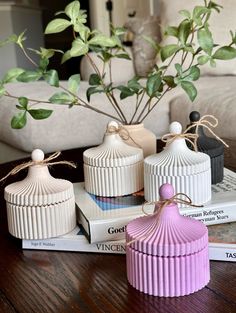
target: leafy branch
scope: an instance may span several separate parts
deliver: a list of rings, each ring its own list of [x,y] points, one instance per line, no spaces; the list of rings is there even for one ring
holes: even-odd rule
[[[19,68],[10,69],[0,82],[0,95],[15,98],[19,101],[16,107],[19,111],[12,119],[11,124],[13,128],[21,128],[25,126],[28,115],[37,120],[47,118],[52,114],[52,110],[38,109],[32,109],[33,105],[43,103],[61,104],[70,107],[77,105],[117,120],[125,124],[141,123],[154,109],[165,95],[172,89],[178,87],[182,88],[193,102],[196,97],[197,91],[194,82],[200,78],[200,66],[207,64],[215,68],[217,60],[229,60],[236,57],[236,33],[230,30],[231,40],[228,45],[220,46],[215,42],[208,23],[214,10],[219,13],[222,7],[213,1],[204,0],[202,5],[195,6],[192,11],[184,10],[179,11],[183,18],[179,25],[166,27],[165,35],[174,39],[173,43],[161,46],[150,38],[145,38],[156,50],[162,64],[156,65],[143,82],[140,77],[135,76],[124,84],[118,86],[113,83],[111,66],[114,58],[131,60],[122,44],[121,39],[125,32],[124,28],[111,28],[111,36],[107,36],[96,30],[92,30],[86,26],[87,16],[85,11],[80,9],[80,1],[74,1],[68,4],[63,11],[57,12],[55,18],[47,25],[45,33],[49,35],[62,32],[69,27],[72,29],[73,37],[70,50],[64,52],[59,50],[41,48],[37,50],[28,50],[24,47],[25,31],[19,35],[13,35],[0,42],[0,46],[11,43],[18,44],[26,58],[34,65],[35,70],[27,70]],[[76,74],[71,76],[66,87],[60,84],[57,70],[49,68],[50,59],[56,53],[62,53],[62,64],[73,57],[86,56],[94,71],[90,76],[85,100],[78,95],[80,84],[80,75]],[[47,101],[39,99],[30,99],[26,97],[17,97],[7,92],[5,84],[12,82],[31,82],[43,80],[50,85],[59,89],[59,91],[51,95]],[[103,111],[90,104],[91,97],[99,93],[105,95],[110,103],[113,110],[112,114]],[[128,120],[122,109],[121,102],[128,97],[137,97],[130,120]],[[102,62],[101,70],[88,52],[93,51]],[[28,51],[37,55],[40,59],[38,64],[31,58]],[[169,70],[174,64],[175,74],[168,74]],[[114,92],[116,90],[119,96]]]

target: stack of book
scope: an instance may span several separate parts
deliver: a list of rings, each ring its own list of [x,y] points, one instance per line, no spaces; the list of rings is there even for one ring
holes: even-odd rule
[[[22,245],[23,249],[36,249],[47,250],[70,251],[125,254],[125,227],[130,220],[143,215],[142,207],[144,202],[143,192],[139,192],[131,195],[119,197],[107,198],[95,196],[90,194],[85,191],[83,183],[75,183],[74,186],[76,203],[78,211],[78,221],[79,225],[70,233],[60,237],[44,240],[23,240]],[[236,261],[236,173],[226,169],[224,169],[224,181],[212,186],[212,200],[202,208],[197,208],[187,207],[180,210],[181,214],[200,220],[208,226],[209,232],[209,255],[211,260]],[[144,207],[147,213],[153,213],[153,206],[149,205]]]

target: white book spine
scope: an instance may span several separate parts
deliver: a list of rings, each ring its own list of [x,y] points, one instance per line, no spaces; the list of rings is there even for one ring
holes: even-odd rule
[[[125,254],[125,246],[124,242],[109,242],[93,244],[89,244],[86,240],[82,240],[75,238],[68,239],[62,238],[51,238],[53,239],[41,240],[22,240],[22,249],[39,250],[45,250],[64,251],[83,252],[106,253]]]
[[[87,242],[82,242],[75,238],[67,239],[59,238],[54,239],[42,240],[22,240],[22,249],[40,250],[65,251],[81,252],[104,253],[111,254],[109,253],[118,254],[125,254],[125,244],[124,240],[120,241],[106,242],[94,244],[90,244]],[[209,260],[227,261],[236,262],[236,247],[232,248],[231,245],[222,245],[213,243],[209,243]]]
[[[228,244],[223,245],[215,243],[209,243],[209,258],[210,260],[227,261],[236,262],[236,247],[233,248],[232,245]]]

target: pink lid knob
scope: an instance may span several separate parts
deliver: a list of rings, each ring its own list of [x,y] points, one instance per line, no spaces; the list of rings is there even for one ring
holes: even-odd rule
[[[163,200],[172,198],[174,195],[174,189],[172,185],[167,183],[163,184],[159,189],[159,191],[160,199]]]

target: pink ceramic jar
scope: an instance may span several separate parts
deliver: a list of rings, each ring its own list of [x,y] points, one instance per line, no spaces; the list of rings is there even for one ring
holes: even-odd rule
[[[162,208],[160,214],[151,215],[138,218],[132,221],[127,225],[126,232],[127,247],[127,275],[129,283],[135,288],[147,294],[152,295],[166,297],[183,296],[193,293],[202,288],[208,283],[210,278],[208,250],[208,234],[207,227],[202,223],[196,220],[186,217],[180,215],[178,207],[175,202]],[[169,184],[165,184],[160,187],[160,196],[161,200],[170,199],[174,194],[173,186]],[[157,206],[154,211],[158,210]]]

